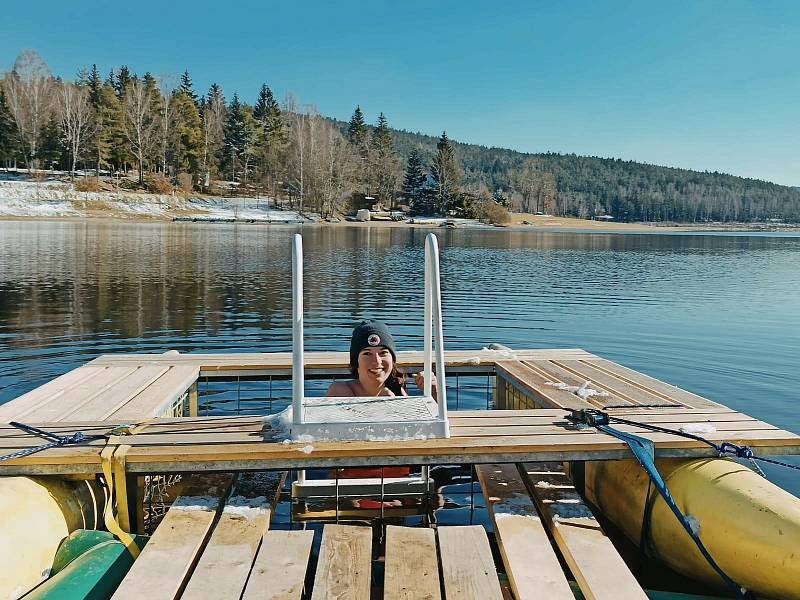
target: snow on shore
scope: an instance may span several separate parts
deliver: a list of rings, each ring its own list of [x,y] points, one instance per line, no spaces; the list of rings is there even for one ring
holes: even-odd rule
[[[138,217],[168,219],[178,216],[186,220],[228,220],[268,222],[304,222],[308,220],[295,211],[268,209],[266,199],[236,198],[207,199],[124,191],[92,192],[78,192],[71,183],[20,181],[0,181],[0,217],[101,217],[134,218]]]

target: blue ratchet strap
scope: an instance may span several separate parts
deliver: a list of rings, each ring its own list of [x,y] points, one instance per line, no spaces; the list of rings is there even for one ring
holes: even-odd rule
[[[668,489],[655,464],[653,442],[645,438],[618,430],[609,425],[609,414],[595,409],[582,409],[580,410],[571,410],[571,414],[566,417],[570,422],[591,426],[626,443],[639,463],[643,468],[669,508],[695,543],[700,552],[710,565],[719,575],[727,586],[735,593],[736,597],[747,600],[754,597],[729,577],[715,561],[676,504]]]

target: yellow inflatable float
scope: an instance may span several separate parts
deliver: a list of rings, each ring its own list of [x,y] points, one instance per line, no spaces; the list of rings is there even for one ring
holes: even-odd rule
[[[102,522],[102,512],[105,500],[102,489],[92,480],[68,480],[61,477],[1,477],[0,482],[0,579],[0,600],[14,600],[48,577],[58,545],[71,532],[77,529],[96,529]]]
[[[713,558],[732,580],[758,595],[789,600],[800,600],[800,500],[736,461],[719,458],[707,459],[658,459],[657,466],[679,508],[687,516]],[[722,580],[702,556],[692,540],[653,487],[648,495],[649,477],[635,460],[585,462],[585,496],[634,543],[639,544],[646,501],[652,503],[650,529],[646,541],[647,552],[676,571],[721,587]]]

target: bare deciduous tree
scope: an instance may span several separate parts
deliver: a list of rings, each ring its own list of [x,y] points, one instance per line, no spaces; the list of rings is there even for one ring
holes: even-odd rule
[[[28,168],[34,168],[37,162],[39,146],[43,128],[52,115],[54,106],[52,90],[54,82],[48,67],[39,54],[33,50],[23,50],[17,58],[11,72],[5,76],[3,82],[7,105],[17,127],[24,149],[24,154]]]
[[[144,184],[144,162],[151,149],[154,139],[157,126],[157,121],[153,113],[150,95],[145,84],[138,79],[133,79],[127,88],[124,98],[122,128],[138,161],[139,167],[139,183]]]
[[[211,170],[210,166],[212,157],[217,153],[222,146],[224,140],[225,102],[221,94],[211,94],[208,101],[203,108],[203,150],[201,170],[203,177],[203,189],[207,185],[206,181],[210,180]]]
[[[174,114],[172,99],[172,93],[174,89],[174,85],[169,77],[161,77],[159,81],[159,89],[160,95],[158,99],[158,122],[157,131],[159,146],[162,172],[166,174],[167,170],[167,156],[171,131],[173,127]]]
[[[65,81],[59,88],[59,116],[63,134],[71,153],[71,177],[74,177],[76,164],[84,145],[93,132],[93,110],[90,102],[88,89]]]

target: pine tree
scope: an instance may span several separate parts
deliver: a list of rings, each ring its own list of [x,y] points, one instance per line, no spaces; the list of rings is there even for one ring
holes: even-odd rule
[[[434,204],[433,209],[441,214],[445,214],[456,207],[458,201],[460,170],[451,144],[444,131],[437,144],[437,151],[431,164],[431,175],[433,182],[431,189],[431,194]]]
[[[102,82],[96,64],[93,64],[87,78],[86,84],[89,90],[91,104],[96,108],[99,105]]]
[[[423,193],[427,177],[418,151],[415,149],[410,153],[406,167],[402,189],[403,196],[408,203],[413,214],[420,214],[426,212]]]
[[[178,93],[182,93],[187,95],[196,106],[198,102],[198,97],[193,89],[193,84],[189,74],[188,70],[185,70],[181,77],[181,81],[180,85],[178,89]]]
[[[6,103],[4,92],[2,86],[0,86],[0,161],[5,164],[16,159],[18,151],[18,146],[16,136],[16,128],[11,114]]]
[[[228,109],[225,131],[224,146],[223,152],[225,168],[230,170],[232,180],[236,180],[236,175],[240,168],[242,159],[247,141],[247,128],[243,108],[238,96],[235,92]]]
[[[348,126],[348,138],[350,142],[360,150],[365,147],[368,139],[368,130],[359,104],[357,105],[352,116]]]
[[[134,77],[127,66],[123,65],[119,70],[119,72],[114,79],[112,70],[112,78],[117,97],[121,99],[130,83]]]
[[[195,176],[200,173],[203,150],[203,135],[202,124],[197,106],[187,94],[180,92],[173,97],[175,116],[175,126],[178,144],[176,160],[178,172],[189,173]]]
[[[266,84],[262,84],[257,101],[253,110],[253,117],[260,122],[265,122],[273,110],[278,106],[270,89]]]
[[[388,122],[383,113],[380,113],[373,139],[372,166],[373,176],[375,181],[376,195],[381,202],[394,208],[394,192],[398,177],[398,161],[394,150],[392,134],[388,126]]]
[[[126,139],[122,127],[122,105],[116,93],[116,88],[110,80],[102,85],[98,113],[98,133],[96,139],[95,150],[97,154],[98,169],[104,166],[121,168],[132,160]]]
[[[67,165],[68,150],[65,144],[61,131],[60,125],[57,118],[52,117],[43,128],[41,142],[38,151],[38,156],[40,161],[40,165],[44,168],[56,167],[57,168],[63,168]]]

